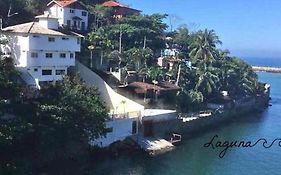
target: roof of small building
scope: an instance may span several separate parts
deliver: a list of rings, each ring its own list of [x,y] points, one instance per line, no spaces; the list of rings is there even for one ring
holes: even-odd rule
[[[79,3],[80,7],[83,7],[85,9],[84,5],[82,4],[77,0],[53,0],[46,5],[49,6],[53,3],[54,3],[60,6],[61,7],[66,7],[74,4],[75,3]]]
[[[127,7],[128,9],[128,6],[126,5],[124,5],[112,0],[108,1],[107,1],[102,4],[102,6],[111,7]]]
[[[3,29],[2,28],[2,32],[20,33],[29,34],[43,34],[48,35],[63,36],[67,36],[71,35],[80,37],[84,37],[83,36],[74,32],[69,31],[69,32],[60,31],[58,30],[54,30],[43,27],[37,22],[28,22],[30,23],[25,23],[17,25],[7,27]]]
[[[107,7],[118,7],[131,9],[137,11],[141,12],[139,11],[141,10],[134,9],[129,7],[129,6],[121,4],[121,3],[111,0],[107,1],[100,5]]]
[[[143,82],[133,82],[129,84],[128,87],[139,88],[146,90],[161,90],[161,87],[160,87],[156,85],[151,84]]]
[[[164,81],[166,82],[160,82],[156,85],[151,84],[143,82],[133,82],[128,85],[128,87],[135,88],[135,92],[138,93],[144,93],[148,90],[166,91],[176,91],[180,90],[180,87],[170,82]]]

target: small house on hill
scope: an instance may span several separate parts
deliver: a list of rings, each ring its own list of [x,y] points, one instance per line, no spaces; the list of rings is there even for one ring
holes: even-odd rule
[[[47,4],[47,11],[52,15],[58,18],[60,27],[61,26],[66,26],[73,30],[84,31],[88,29],[88,12],[86,8],[82,3],[77,0],[53,0]]]
[[[138,15],[142,12],[140,10],[134,9],[129,7],[129,6],[121,4],[121,3],[111,0],[109,1],[107,1],[102,4],[102,6],[106,7],[110,7],[114,9],[114,18],[119,19],[121,19],[123,17],[133,15]]]

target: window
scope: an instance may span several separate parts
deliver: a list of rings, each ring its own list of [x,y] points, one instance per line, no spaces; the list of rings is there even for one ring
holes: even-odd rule
[[[74,26],[76,29],[77,25],[77,22],[75,20],[74,22]]]
[[[62,37],[62,40],[68,40],[70,39],[66,37]]]
[[[42,70],[42,75],[52,75],[52,70],[46,69],[44,70]]]
[[[80,44],[80,38],[77,38],[77,44]]]
[[[60,58],[66,58],[66,54],[64,53],[60,53]]]
[[[72,53],[70,53],[70,58],[73,58],[74,56],[74,54]]]
[[[81,26],[82,30],[85,30],[85,22],[82,22],[82,28]]]
[[[47,58],[52,58],[53,56],[53,54],[51,53],[46,53],[45,56]]]
[[[35,38],[39,38],[41,36],[35,35],[32,36]]]
[[[78,21],[78,28],[80,28],[80,21]]]
[[[70,27],[71,25],[71,21],[69,20],[67,20],[67,26]]]
[[[74,10],[72,9],[70,9],[70,13],[74,13]]]
[[[82,16],[87,16],[87,12],[83,11],[82,12]]]
[[[137,123],[138,122],[134,121],[132,123],[132,134],[136,134],[137,132]]]
[[[36,68],[35,67],[34,72],[38,72],[38,69]]]
[[[65,75],[65,70],[56,70],[56,75]]]
[[[48,41],[51,42],[55,42],[55,38],[53,37],[48,37]]]
[[[31,52],[31,57],[34,58],[38,58],[38,53],[36,52]]]

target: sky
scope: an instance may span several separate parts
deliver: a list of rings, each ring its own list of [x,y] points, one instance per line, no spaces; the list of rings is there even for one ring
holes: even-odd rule
[[[215,30],[223,44],[220,48],[229,49],[232,55],[243,57],[268,58],[280,58],[281,62],[281,0],[119,0],[123,3],[137,9],[141,10],[143,14],[161,13],[170,15],[166,21],[169,26],[171,20],[172,22],[173,29],[181,25],[185,25],[192,31],[206,28]]]

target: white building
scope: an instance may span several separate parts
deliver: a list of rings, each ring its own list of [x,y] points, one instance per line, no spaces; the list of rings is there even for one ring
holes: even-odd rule
[[[59,20],[59,25],[62,26],[67,26],[72,29],[75,30],[79,30],[83,31],[87,30],[88,26],[88,11],[87,11],[85,6],[78,1],[76,0],[53,0],[47,4],[47,11],[52,15],[58,18]]]
[[[12,26],[2,29],[1,35],[7,38],[9,42],[8,45],[2,46],[2,51],[14,58],[16,66],[22,72],[23,78],[29,85],[34,85],[40,87],[38,82],[62,80],[63,75],[67,74],[67,69],[71,66],[75,66],[75,52],[80,52],[80,44],[82,35],[71,32],[65,33],[58,30],[58,19],[45,13],[44,15],[38,16],[39,22],[31,22]]]

